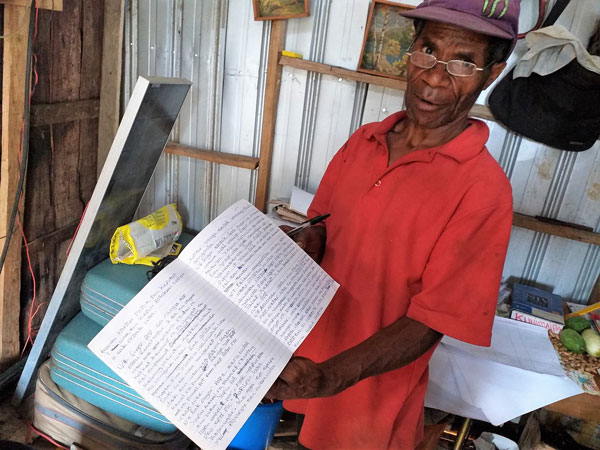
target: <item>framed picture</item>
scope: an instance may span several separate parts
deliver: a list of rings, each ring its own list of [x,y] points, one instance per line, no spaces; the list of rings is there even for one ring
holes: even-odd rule
[[[364,37],[361,54],[357,71],[399,79],[406,79],[406,69],[407,57],[406,52],[411,44],[414,36],[414,31],[412,19],[402,17],[399,13],[406,10],[414,9],[414,6],[407,5],[381,0],[373,0],[371,6]]]
[[[285,19],[299,17],[305,17],[309,15],[309,0],[253,0],[254,20],[270,20]]]

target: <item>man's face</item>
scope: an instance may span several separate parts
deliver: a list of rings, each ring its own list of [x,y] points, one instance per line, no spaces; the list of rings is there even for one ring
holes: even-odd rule
[[[442,63],[430,69],[422,69],[409,62],[407,68],[408,84],[406,94],[406,104],[408,119],[419,126],[432,129],[440,128],[457,123],[463,123],[481,91],[490,85],[497,77],[504,67],[504,63],[494,64],[489,70],[477,71],[472,77],[457,77],[449,74]],[[427,21],[412,50],[432,54],[440,61],[461,60],[474,63],[479,67],[484,67],[488,40],[487,36],[458,27],[437,22]]]

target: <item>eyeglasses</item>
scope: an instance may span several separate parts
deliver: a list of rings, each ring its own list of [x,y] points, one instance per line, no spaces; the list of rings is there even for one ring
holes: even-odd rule
[[[461,77],[469,77],[474,75],[478,71],[482,71],[489,67],[493,62],[487,65],[482,68],[478,67],[473,63],[461,60],[451,60],[447,62],[441,61],[439,60],[433,55],[417,51],[415,52],[406,52],[410,59],[411,63],[420,68],[426,69],[430,69],[434,67],[438,64],[444,64],[448,73],[454,76]]]

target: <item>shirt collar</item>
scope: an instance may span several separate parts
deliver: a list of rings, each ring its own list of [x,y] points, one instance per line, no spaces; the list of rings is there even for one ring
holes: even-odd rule
[[[446,143],[436,147],[416,151],[418,152],[424,151],[431,155],[438,153],[452,158],[460,163],[470,160],[481,152],[484,148],[489,136],[489,130],[487,126],[483,121],[469,117],[469,125],[464,131],[454,138]],[[373,126],[365,129],[364,135],[366,139],[374,138],[387,148],[386,135],[395,126],[398,121],[406,119],[406,111],[399,111],[391,115]]]

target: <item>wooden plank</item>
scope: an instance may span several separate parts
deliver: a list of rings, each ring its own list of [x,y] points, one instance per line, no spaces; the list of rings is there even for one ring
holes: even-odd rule
[[[97,166],[97,174],[99,175],[107,156],[119,125],[120,113],[120,95],[122,68],[122,54],[124,19],[124,0],[105,0],[104,7],[104,28],[102,54],[102,67],[98,139]]]
[[[51,232],[47,235],[39,237],[36,239],[28,243],[29,250],[30,254],[37,253],[45,249],[59,245],[68,240],[69,241],[73,238],[79,222],[76,222]]]
[[[293,67],[299,69],[351,80],[400,90],[405,90],[407,85],[406,81],[383,77],[330,65],[315,62],[298,58],[294,58],[281,55],[279,59],[279,63],[284,66]]]
[[[99,99],[91,99],[87,100],[81,100],[51,104],[39,104],[31,106],[31,115],[30,124],[32,127],[43,126],[59,123],[64,123],[74,121],[88,120],[98,118],[99,114],[99,107],[100,103]]]
[[[166,153],[189,157],[220,164],[253,170],[259,166],[259,158],[236,154],[215,151],[205,150],[185,145],[172,142],[168,142],[164,152]]]
[[[597,233],[580,229],[565,225],[560,225],[546,222],[536,218],[522,214],[514,213],[513,224],[515,226],[549,234],[586,243],[597,245],[600,245],[600,233]]]
[[[544,409],[566,415],[572,417],[582,419],[591,423],[600,423],[600,396],[584,393],[582,394],[576,395],[551,404],[544,407]]]
[[[4,34],[12,37],[4,40],[2,102],[2,151],[0,167],[0,236],[6,236],[8,232],[10,217],[18,184],[19,172],[19,161],[18,152],[24,115],[24,105],[25,94],[29,87],[24,85],[26,81],[28,33],[20,32],[24,24],[28,24],[30,19],[30,7],[4,5]],[[17,227],[15,227],[0,277],[0,371],[19,357],[19,313],[20,309],[21,237]],[[0,242],[0,246],[4,245],[5,237]]]
[[[266,212],[273,150],[274,136],[281,79],[282,66],[279,62],[279,58],[285,42],[286,21],[272,21],[268,54],[265,95],[261,136],[258,174],[255,206],[261,211]]]
[[[53,231],[54,230],[55,216],[52,193],[53,189],[51,177],[54,151],[53,146],[54,130],[48,127],[32,127],[30,131],[29,148],[29,156],[27,172],[27,179],[36,181],[30,183],[24,199],[25,205],[24,229],[28,240],[32,241]],[[36,87],[32,101],[36,101],[43,105],[50,104],[51,100],[50,95],[49,71],[51,55],[51,22],[49,18],[51,12],[42,10],[38,24],[38,34],[34,48],[38,56],[37,68],[39,76],[39,81]],[[25,261],[21,268],[24,272],[22,287],[23,291],[30,290],[26,283],[31,281],[27,272],[28,268]],[[22,301],[23,307],[26,302]],[[32,114],[34,108],[32,104]]]
[[[37,6],[39,9],[43,9],[57,11],[63,11],[63,0],[37,0]],[[35,0],[0,0],[0,4],[10,5],[17,6],[30,6]]]
[[[83,0],[67,2],[64,12],[52,15],[50,66],[51,70],[49,77],[51,97],[49,103],[79,100],[82,76],[82,30],[83,26],[82,7]],[[81,124],[77,122],[53,124],[52,130],[53,134],[50,165],[51,201],[55,214],[54,230],[70,224],[79,218],[85,206],[82,202],[78,184],[80,180],[78,170],[80,155],[79,147],[80,143]],[[94,149],[86,149],[88,153]]]
[[[406,81],[393,79],[355,71],[339,67],[315,62],[307,60],[280,55],[279,60],[279,64],[286,66],[318,73],[331,76],[370,84],[398,90],[406,90],[407,85]],[[488,107],[484,105],[474,105],[470,112],[471,116],[482,118],[488,120],[495,120]]]
[[[104,5],[99,1],[91,2],[83,0],[82,5],[82,50],[81,81],[79,94],[81,99],[88,99],[85,101],[93,101],[98,98],[98,109],[100,104],[102,60],[102,49],[100,44],[103,40],[104,20]],[[97,180],[98,169],[97,164],[97,157],[99,120],[89,117],[80,122],[79,159],[78,167],[79,193],[83,208],[89,202]]]
[[[600,302],[600,274],[596,279],[587,302],[587,305],[590,305],[594,303]]]

